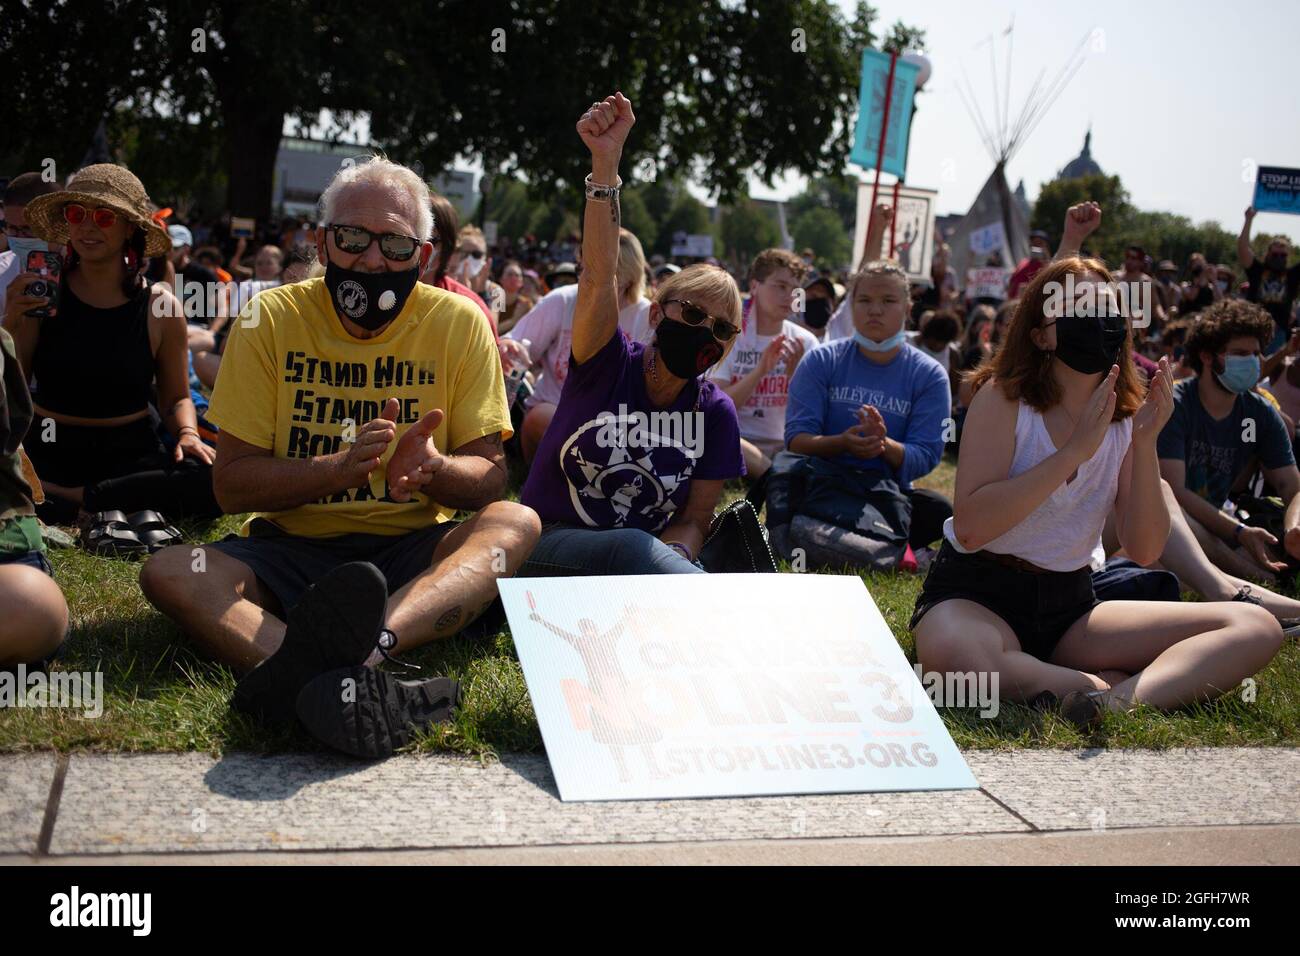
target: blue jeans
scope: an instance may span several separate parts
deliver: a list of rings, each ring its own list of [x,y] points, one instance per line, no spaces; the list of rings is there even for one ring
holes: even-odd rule
[[[544,526],[538,543],[518,573],[518,577],[584,576],[695,573],[705,573],[703,569],[649,533],[638,529],[614,529],[602,530],[552,523]]]

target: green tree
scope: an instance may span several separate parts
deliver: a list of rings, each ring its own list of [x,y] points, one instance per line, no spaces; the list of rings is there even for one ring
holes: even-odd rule
[[[852,243],[848,233],[836,213],[827,208],[812,208],[802,215],[793,223],[792,234],[797,249],[811,248],[814,252],[816,259],[834,269],[844,267],[852,255]]]
[[[374,7],[337,0],[228,0],[198,4],[169,0],[111,0],[91,11],[85,5],[16,0],[0,19],[0,62],[14,64],[0,108],[3,129],[23,132],[0,150],[9,168],[36,168],[49,156],[65,171],[78,164],[98,121],[119,112],[184,121],[205,165],[214,145],[220,168],[194,168],[178,155],[172,175],[201,183],[223,169],[228,183],[226,206],[236,214],[264,216],[269,212],[276,155],[287,117],[313,123],[328,114],[334,120],[326,135],[339,136],[358,116],[368,117],[371,139],[393,158],[434,170],[448,167],[458,156],[476,155],[493,174],[521,173],[540,197],[579,184],[587,169],[573,126],[579,111],[598,94],[620,88],[634,101],[639,123],[624,160],[629,171],[648,158],[666,175],[691,174],[726,202],[742,194],[750,171],[769,182],[787,171],[826,176],[840,171],[853,127],[862,46],[878,44],[875,10],[863,2],[847,21],[832,0],[704,0],[696,4],[649,3],[615,6],[594,17],[586,0],[458,0]],[[884,38],[887,45],[916,45],[920,33],[896,23]]]
[[[738,264],[747,264],[760,250],[779,245],[781,241],[779,226],[774,217],[752,200],[746,199],[724,210],[721,221],[721,237],[727,256]]]
[[[644,250],[652,249],[658,236],[658,226],[648,210],[644,199],[638,190],[632,189],[623,192],[620,197],[620,204],[622,225],[636,235]]]
[[[656,241],[653,246],[654,251],[665,256],[670,255],[673,238],[675,233],[716,235],[709,218],[709,213],[707,207],[687,191],[682,190],[676,198],[666,219],[660,224]]]
[[[787,215],[796,220],[811,210],[821,208],[831,210],[846,230],[852,230],[856,221],[857,207],[858,179],[853,174],[840,173],[833,176],[821,176],[812,178],[803,192],[787,202]]]
[[[1085,243],[1085,251],[1103,255],[1117,244],[1124,244],[1135,211],[1118,176],[1094,174],[1075,179],[1065,180],[1058,179],[1043,185],[1034,206],[1031,219],[1031,228],[1044,230],[1048,234],[1053,250],[1059,245],[1066,213],[1070,206],[1086,201],[1096,201],[1102,206],[1102,224]]]

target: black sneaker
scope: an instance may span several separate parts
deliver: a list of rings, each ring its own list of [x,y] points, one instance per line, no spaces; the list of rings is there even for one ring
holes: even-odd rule
[[[388,674],[373,668],[356,666],[338,669],[311,680],[297,697],[297,715],[312,736],[331,747],[357,757],[372,759],[385,758],[413,739],[415,731],[425,729],[435,723],[450,721],[459,700],[460,686],[457,681],[442,677],[418,681],[400,681]]]
[[[1103,696],[1106,691],[1096,691],[1084,692],[1075,690],[1069,692],[1060,700],[1060,715],[1082,733],[1088,733],[1101,722],[1105,711]]]
[[[300,691],[312,678],[334,669],[363,663],[374,650],[385,618],[388,595],[385,577],[372,563],[352,562],[334,568],[306,590],[289,614],[284,639],[279,649],[239,681],[231,701],[231,708],[272,725],[289,725],[294,721],[296,700]]]
[[[1027,706],[1036,711],[1041,712],[1056,712],[1059,708],[1061,702],[1058,696],[1049,690],[1045,690],[1027,702]]]

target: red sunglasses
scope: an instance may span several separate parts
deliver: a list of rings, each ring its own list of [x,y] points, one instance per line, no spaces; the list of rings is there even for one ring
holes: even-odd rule
[[[79,225],[84,222],[89,212],[95,226],[105,230],[110,228],[117,222],[117,213],[112,209],[105,207],[97,207],[92,211],[88,211],[85,206],[77,203],[69,203],[63,207],[63,217],[70,225]]]

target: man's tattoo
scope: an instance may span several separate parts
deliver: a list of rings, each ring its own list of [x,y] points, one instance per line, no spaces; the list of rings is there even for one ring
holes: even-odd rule
[[[499,432],[483,436],[483,440],[491,447],[496,448],[500,448],[502,444],[501,434]]]
[[[437,618],[435,622],[435,629],[439,631],[447,629],[454,629],[459,625],[462,615],[462,607],[458,605],[444,613]]]

